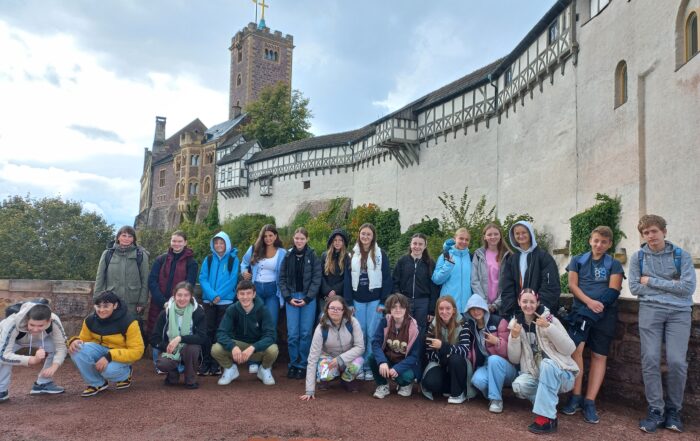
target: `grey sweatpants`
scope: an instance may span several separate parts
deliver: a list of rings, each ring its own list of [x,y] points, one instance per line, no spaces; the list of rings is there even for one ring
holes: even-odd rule
[[[688,362],[686,357],[691,328],[691,311],[676,311],[640,301],[639,312],[639,329],[641,345],[641,359],[643,379],[645,387],[645,394],[650,407],[663,411],[665,407],[681,410],[687,375]],[[666,363],[668,367],[666,391],[668,402],[665,406],[661,373],[661,350],[664,339],[666,346]]]
[[[41,372],[52,365],[55,352],[55,347],[52,339],[50,337],[41,342],[34,341],[33,349],[43,348],[47,355],[42,368],[39,372],[36,383],[41,384],[52,382],[53,378],[46,378],[41,376]],[[19,364],[8,363],[0,361],[0,392],[8,390],[11,380],[12,368],[15,366],[19,366]],[[13,352],[16,352],[23,348],[29,348],[29,344],[23,344],[15,342],[13,348]]]

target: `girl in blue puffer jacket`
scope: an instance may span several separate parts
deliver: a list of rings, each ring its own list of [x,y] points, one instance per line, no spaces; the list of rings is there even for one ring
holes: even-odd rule
[[[444,243],[444,252],[438,259],[432,277],[433,282],[438,285],[442,285],[440,295],[451,295],[455,300],[458,312],[465,313],[468,300],[472,294],[471,283],[471,259],[469,250],[470,234],[466,228],[460,228],[455,233],[454,239],[450,239]]]

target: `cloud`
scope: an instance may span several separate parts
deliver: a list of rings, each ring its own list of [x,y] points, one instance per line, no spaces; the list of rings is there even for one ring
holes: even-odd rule
[[[102,129],[95,127],[76,125],[78,124],[71,124],[68,128],[76,131],[86,136],[87,138],[95,140],[103,140],[111,142],[124,143],[124,141],[120,138],[118,134],[112,131]]]

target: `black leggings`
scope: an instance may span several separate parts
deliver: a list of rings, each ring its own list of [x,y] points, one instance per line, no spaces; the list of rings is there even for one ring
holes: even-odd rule
[[[231,305],[217,305],[209,303],[205,303],[204,308],[207,326],[207,331],[208,341],[202,348],[202,352],[203,364],[206,366],[211,366],[215,367],[219,365],[211,356],[211,347],[216,341],[216,333],[219,325],[227,309]]]
[[[422,380],[422,387],[426,390],[434,394],[438,394],[449,393],[451,397],[456,397],[465,392],[467,386],[466,382],[468,372],[466,359],[457,355],[452,355],[448,357],[446,365],[435,366],[426,372]]]

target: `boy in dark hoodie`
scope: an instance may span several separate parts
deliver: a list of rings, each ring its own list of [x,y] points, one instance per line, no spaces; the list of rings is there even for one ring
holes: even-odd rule
[[[232,248],[229,236],[223,231],[218,233],[211,239],[210,246],[212,254],[203,260],[199,277],[199,282],[202,289],[202,299],[206,317],[208,342],[203,349],[203,360],[199,370],[199,375],[221,375],[221,369],[217,362],[211,357],[211,344],[216,341],[216,332],[227,309],[235,300],[235,290],[238,280],[239,261],[236,248]]]
[[[59,394],[64,392],[63,388],[54,384],[53,376],[64,361],[66,354],[66,336],[60,320],[57,315],[52,313],[50,307],[46,304],[31,302],[26,302],[20,306],[19,312],[12,314],[0,323],[0,402],[9,399],[8,391],[11,380],[13,366],[33,367],[43,363],[43,367],[31,389],[30,394],[34,395],[43,394]],[[35,355],[22,355],[15,353],[23,348],[28,348],[30,353],[36,348]]]
[[[538,246],[532,225],[526,221],[518,221],[509,229],[509,239],[515,253],[507,260],[499,281],[499,286],[502,290],[502,302],[500,311],[501,317],[512,317],[520,311],[517,301],[518,294],[525,288],[529,288],[538,293],[540,302],[556,315],[558,309],[561,292],[558,269],[553,257]]]
[[[256,297],[255,286],[251,281],[243,280],[237,286],[237,302],[228,307],[217,331],[217,342],[213,346],[211,352],[212,357],[224,368],[223,374],[218,381],[218,385],[228,385],[239,376],[237,364],[246,363],[250,361],[261,362],[261,366],[257,372],[257,377],[266,385],[274,385],[275,381],[272,375],[271,368],[278,355],[278,347],[276,343],[276,331],[270,314],[263,301]]]
[[[645,392],[649,407],[647,417],[639,422],[640,430],[651,433],[660,427],[682,432],[683,428],[680,414],[687,375],[688,362],[686,357],[691,329],[693,296],[696,286],[696,274],[690,254],[666,240],[666,221],[658,215],[645,215],[639,220],[638,229],[646,243],[631,258],[629,270],[629,286],[631,293],[639,298],[639,328],[642,370]],[[664,401],[660,362],[662,345],[665,340],[666,350],[667,380],[667,400]]]

